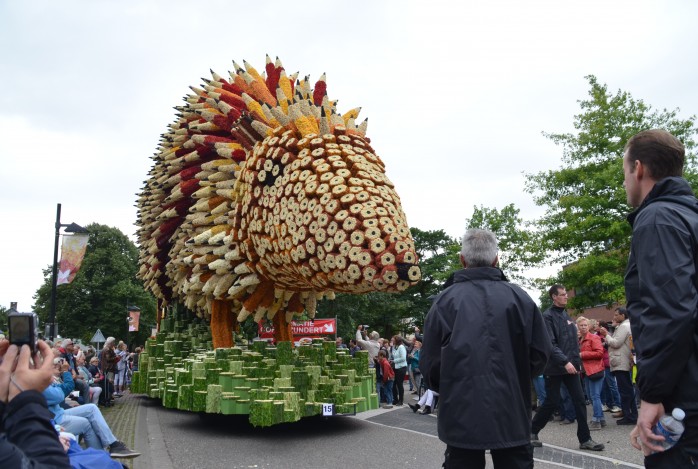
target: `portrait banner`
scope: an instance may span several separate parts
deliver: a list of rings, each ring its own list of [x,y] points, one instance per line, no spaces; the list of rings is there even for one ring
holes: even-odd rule
[[[139,330],[139,325],[140,311],[132,310],[134,311],[129,311],[129,317],[128,322],[129,320],[128,328],[129,332],[134,332]]]
[[[78,234],[74,235],[64,235],[62,240],[61,255],[57,278],[57,285],[68,284],[72,282],[79,270],[85,254],[89,238],[89,234]]]

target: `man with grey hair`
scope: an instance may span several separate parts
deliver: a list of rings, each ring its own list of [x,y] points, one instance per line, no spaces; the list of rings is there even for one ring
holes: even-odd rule
[[[541,374],[552,349],[540,311],[526,292],[509,282],[498,267],[498,249],[495,235],[487,230],[471,229],[464,234],[460,259],[463,269],[454,273],[452,283],[436,297],[425,321],[423,345],[420,356],[420,368],[428,388],[440,394],[438,436],[447,446],[443,468],[485,467],[485,452],[489,448],[495,468],[533,468],[533,450],[530,444],[531,394],[531,377]]]

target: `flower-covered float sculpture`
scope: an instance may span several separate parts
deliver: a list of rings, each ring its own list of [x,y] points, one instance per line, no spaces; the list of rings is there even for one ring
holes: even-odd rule
[[[414,245],[399,198],[366,134],[367,119],[357,126],[358,108],[339,115],[335,102],[328,99],[324,74],[312,87],[308,77],[287,76],[281,62],[268,59],[262,74],[246,62],[226,79],[215,73],[177,107],[178,117],[163,136],[147,181],[138,200],[139,215],[140,277],[158,300],[158,338],[147,345],[152,367],[166,371],[164,347],[168,341],[173,360],[192,353],[207,338],[172,316],[161,321],[169,305],[180,303],[210,321],[211,349],[198,358],[230,361],[225,350],[233,346],[233,331],[250,315],[257,322],[266,319],[273,321],[276,344],[292,341],[291,320],[304,313],[313,318],[318,300],[334,297],[335,293],[395,292],[404,290],[421,279]],[[138,386],[147,393],[155,383],[160,396],[174,376],[141,373]],[[199,336],[185,354],[176,343],[185,329]],[[325,345],[323,359],[313,358],[313,363],[336,361]],[[239,360],[235,360],[236,376],[243,376]],[[220,386],[214,377],[208,385]]]

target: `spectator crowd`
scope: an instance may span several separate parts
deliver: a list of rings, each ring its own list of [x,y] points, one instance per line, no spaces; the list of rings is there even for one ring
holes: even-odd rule
[[[103,416],[101,409],[113,405],[128,389],[131,373],[137,367],[139,348],[130,354],[125,344],[109,336],[102,349],[96,350],[91,346],[84,347],[70,339],[53,342],[38,340],[35,355],[27,344],[20,348],[9,343],[7,339],[0,338],[0,468],[28,467],[122,468],[127,466],[117,460],[137,457],[141,454],[129,448],[115,436]]]

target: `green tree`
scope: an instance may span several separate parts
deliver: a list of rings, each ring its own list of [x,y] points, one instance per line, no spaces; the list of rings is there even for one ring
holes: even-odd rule
[[[150,327],[155,324],[156,303],[154,298],[144,290],[142,284],[136,277],[138,266],[138,252],[136,247],[119,229],[97,224],[87,226],[90,236],[82,266],[72,283],[58,286],[56,308],[56,320],[59,326],[59,332],[62,336],[78,338],[89,341],[95,332],[99,328],[105,336],[113,336],[118,339],[127,340],[127,306],[136,305],[141,309],[140,330],[136,333],[131,333],[130,342],[141,345],[150,334]],[[51,287],[51,267],[44,270],[44,283],[34,295],[35,304],[34,309],[45,325],[49,316]]]
[[[545,256],[540,250],[540,244],[537,240],[537,235],[524,221],[520,215],[520,210],[512,203],[499,210],[495,208],[480,207],[474,206],[472,218],[466,219],[466,229],[478,228],[489,230],[497,236],[500,251],[499,258],[499,265],[509,280],[527,287],[535,286],[535,281],[526,276],[526,269],[540,264]]]
[[[678,118],[678,110],[657,110],[621,90],[613,94],[593,76],[587,76],[590,87],[588,99],[579,101],[582,112],[574,117],[575,133],[545,133],[544,135],[562,148],[562,163],[559,169],[526,175],[526,189],[533,197],[536,204],[547,208],[545,214],[533,224],[540,236],[537,240],[541,252],[549,252],[549,262],[567,264],[561,273],[549,281],[558,281],[575,290],[576,296],[570,300],[570,306],[576,308],[624,300],[623,276],[628,255],[631,230],[625,218],[630,209],[626,202],[623,180],[622,159],[624,145],[630,137],[640,131],[652,128],[664,128],[679,138],[687,148],[688,155],[685,176],[694,186],[698,180],[694,155],[695,115],[685,119]]]
[[[0,306],[0,330],[4,333],[6,333],[7,328],[8,318],[7,314],[8,308],[4,307],[5,306]]]

